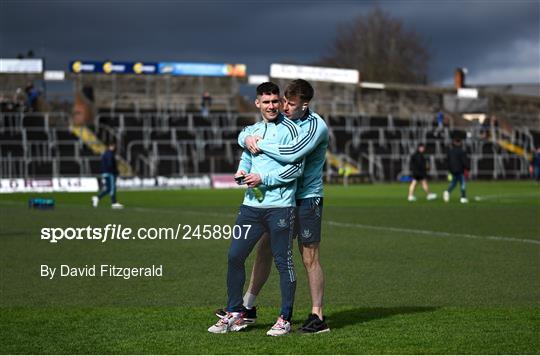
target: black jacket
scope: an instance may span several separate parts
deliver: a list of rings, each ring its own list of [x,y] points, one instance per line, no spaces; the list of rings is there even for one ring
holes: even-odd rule
[[[112,150],[107,150],[103,155],[101,159],[101,172],[103,173],[107,173],[112,174],[116,176],[118,175],[117,165],[116,164],[115,154]]]
[[[465,151],[459,146],[453,145],[449,150],[447,156],[448,166],[448,170],[453,174],[463,174],[465,170],[469,170],[469,164],[467,155]]]
[[[425,176],[426,174],[427,166],[427,162],[425,156],[421,153],[417,151],[411,156],[410,165],[410,169],[412,172],[413,176]]]

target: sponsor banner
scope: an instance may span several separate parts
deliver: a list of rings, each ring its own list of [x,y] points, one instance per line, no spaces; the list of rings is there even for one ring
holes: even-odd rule
[[[0,58],[0,73],[43,73],[43,59],[16,59]]]
[[[233,175],[231,174],[214,174],[216,175],[212,175],[212,187],[216,189],[242,188],[246,188],[246,186],[244,185],[238,185],[234,179]]]
[[[97,192],[99,189],[98,178],[94,177],[84,177],[82,178],[60,178],[38,179],[25,179],[21,178],[5,179],[0,179],[0,193],[39,192]],[[206,175],[203,176],[162,177],[160,176],[153,178],[141,178],[137,177],[129,178],[117,178],[117,188],[126,189],[141,189],[206,188],[212,188],[211,178]]]
[[[378,89],[382,90],[385,89],[385,85],[384,83],[366,82],[361,82],[360,85],[360,87],[364,88],[373,89]]]
[[[50,70],[44,72],[44,80],[49,81],[64,81],[65,79],[65,72],[63,71],[56,71]]]
[[[136,74],[157,74],[158,72],[158,65],[157,63],[153,63],[135,62],[131,67],[133,73]]]
[[[270,71],[270,77],[274,78],[295,79],[301,79],[317,81],[337,82],[338,83],[355,84],[359,83],[359,70],[322,67],[275,64],[271,64]]]
[[[246,66],[243,64],[226,64],[222,63],[218,64],[210,63],[198,63],[176,62],[160,62],[158,70],[160,74],[168,74],[182,76],[217,76],[246,77]]]
[[[78,61],[71,61],[69,65],[70,72],[75,73],[97,73],[101,72],[100,68],[102,68],[102,62],[92,61],[80,61],[76,60]]]
[[[117,178],[116,184],[117,188],[131,189],[152,188],[156,187],[156,178],[144,178],[134,177],[132,178]]]
[[[0,179],[0,193],[38,192],[98,192],[98,182],[96,178],[92,177],[61,178],[41,179],[25,179],[21,178],[7,179]]]
[[[474,88],[458,88],[457,91],[457,96],[461,98],[469,98],[474,99],[478,98],[478,89]]]
[[[258,85],[265,82],[269,82],[270,80],[269,76],[267,75],[249,75],[248,78],[248,84],[254,85]]]
[[[70,62],[69,66],[71,73],[93,73],[116,74],[157,74],[158,63],[148,62],[116,62],[108,61],[104,62],[100,61],[81,61],[78,60]]]
[[[181,76],[213,76],[246,77],[246,68],[245,64],[205,63],[173,62],[130,62],[96,61],[88,61],[74,60],[69,63],[70,72],[75,73],[93,73],[116,74],[167,74]]]
[[[146,189],[167,188],[171,189],[184,188],[211,188],[211,181],[209,176],[192,176],[170,177],[165,177],[160,176],[153,178],[141,178],[137,177],[129,178],[117,178],[117,188],[130,189]]]

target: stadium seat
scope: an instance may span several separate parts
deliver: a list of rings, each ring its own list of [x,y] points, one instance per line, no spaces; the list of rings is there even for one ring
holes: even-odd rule
[[[43,115],[35,113],[30,113],[32,114],[26,114],[23,119],[22,123],[25,128],[38,128],[45,129],[46,127],[45,119]]]
[[[59,172],[61,175],[72,176],[79,176],[81,173],[81,167],[80,163],[74,160],[70,159],[61,159],[60,162],[59,168]]]
[[[10,156],[15,158],[19,158],[24,156],[24,148],[21,140],[21,143],[14,142],[10,143],[2,142],[0,140],[0,153],[2,158],[4,158]]]
[[[40,129],[35,130],[33,129],[27,129],[25,130],[26,134],[26,139],[32,141],[42,141],[47,142],[49,141],[49,137],[48,132],[45,131]]]
[[[143,139],[143,134],[144,132],[142,128],[136,127],[129,127],[124,130],[123,142],[126,145],[130,142]]]
[[[150,136],[151,140],[170,140],[171,138],[171,132],[170,130],[164,131],[159,130],[156,130],[152,131]]]
[[[28,164],[27,168],[30,175],[36,177],[48,177],[46,178],[53,176],[53,162],[51,161],[30,161]]]

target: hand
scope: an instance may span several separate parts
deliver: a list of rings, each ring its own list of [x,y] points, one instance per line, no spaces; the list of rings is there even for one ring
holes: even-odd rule
[[[238,185],[242,185],[245,184],[244,179],[246,173],[244,170],[240,170],[234,175],[234,179]]]
[[[239,170],[234,176],[235,178],[240,176],[244,176],[248,173],[243,170]]]
[[[263,138],[260,136],[247,136],[245,139],[245,144],[247,149],[253,154],[257,154],[262,152],[258,146],[257,147],[257,142]]]
[[[248,185],[248,187],[255,187],[261,184],[262,182],[260,175],[256,173],[251,173],[247,175],[246,175],[244,179],[244,183]]]

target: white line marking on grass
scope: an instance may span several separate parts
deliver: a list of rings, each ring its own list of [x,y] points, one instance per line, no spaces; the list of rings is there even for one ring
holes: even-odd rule
[[[361,224],[347,223],[328,220],[323,222],[334,226],[347,227],[351,227],[367,229],[383,231],[388,231],[402,233],[410,233],[426,235],[434,237],[457,237],[480,240],[489,240],[513,242],[540,245],[540,241],[538,240],[488,235],[478,235],[457,233],[453,233],[438,231],[403,228],[384,226],[378,226]],[[202,213],[207,216],[226,217],[233,218],[237,215],[228,214],[224,213],[206,212],[187,210],[182,210],[181,213],[194,214],[200,214]],[[137,208],[133,208],[133,210],[144,211],[164,211],[161,209]]]
[[[360,224],[338,222],[336,221],[329,220],[325,221],[322,221],[330,225],[344,227],[352,227],[383,231],[388,231],[402,233],[412,233],[440,237],[458,237],[471,239],[503,241],[524,243],[540,245],[540,241],[538,240],[509,237],[488,235],[478,235],[457,233],[453,233],[438,231],[425,230],[384,226],[379,226]],[[222,213],[208,212],[203,213],[208,216],[227,217],[232,218],[236,215]],[[181,210],[183,213],[192,214],[201,214],[200,211]],[[134,208],[138,210],[151,210],[153,209]]]
[[[332,221],[326,221],[330,225],[345,227],[352,227],[376,230],[383,231],[387,231],[403,233],[411,233],[442,237],[459,237],[472,239],[491,240],[514,242],[534,244],[540,245],[540,241],[537,240],[498,236],[484,235],[479,235],[443,232],[439,231],[424,230],[392,227],[347,223]]]
[[[172,210],[165,208],[151,209],[153,208],[143,208],[135,207],[133,208],[129,208],[129,210],[143,212],[167,212],[176,214],[180,213],[191,214],[198,214],[196,215],[204,214],[204,216],[226,217],[231,218],[235,218],[233,217],[237,216],[232,214],[218,213],[203,211],[195,211],[179,209]]]
[[[540,193],[524,193],[522,194],[503,194],[489,195],[485,195],[475,196],[475,200],[479,201],[492,200],[506,200],[515,201],[535,199],[540,199]]]

